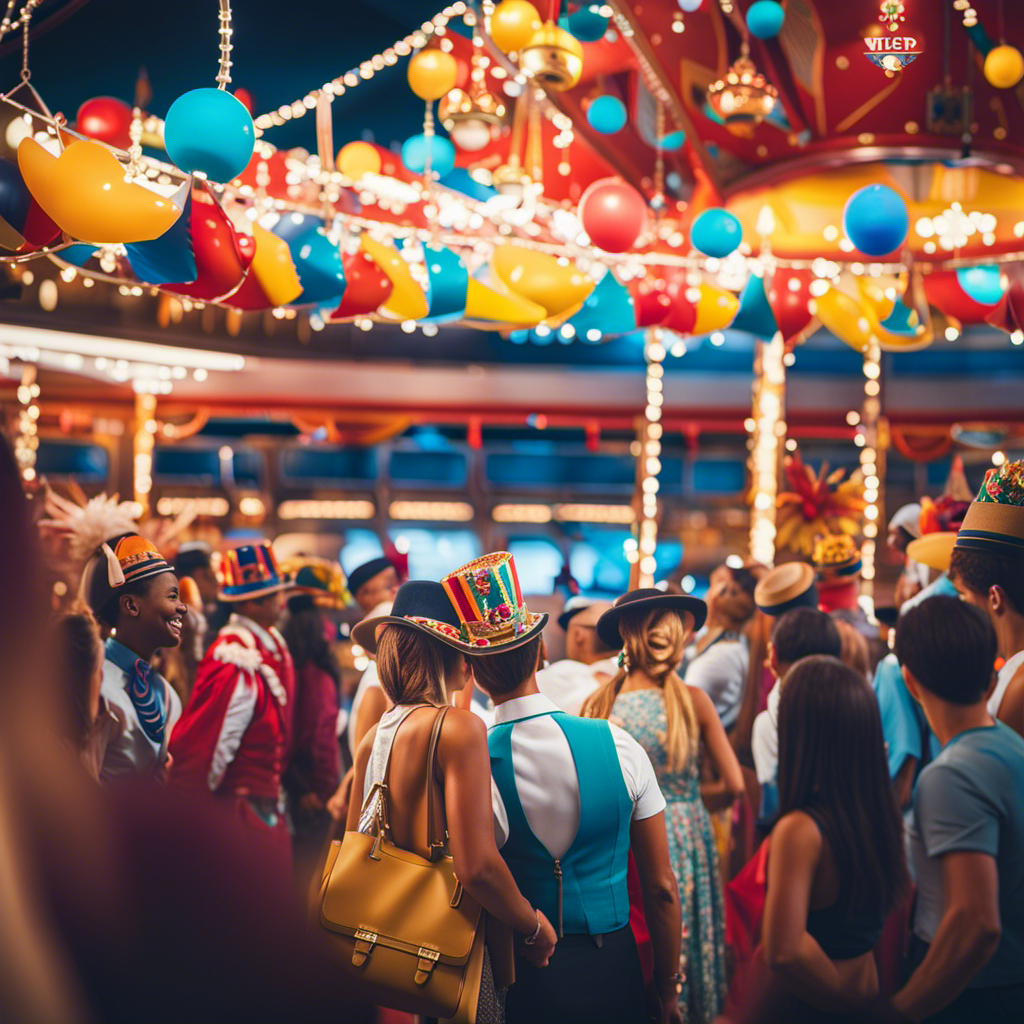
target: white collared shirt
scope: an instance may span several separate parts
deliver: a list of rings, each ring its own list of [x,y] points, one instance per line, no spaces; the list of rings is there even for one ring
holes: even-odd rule
[[[565,735],[549,713],[560,710],[548,697],[538,693],[497,704],[494,725],[515,721],[511,739],[512,761],[518,795],[530,829],[555,859],[564,856],[575,838],[580,818],[579,783],[571,750]],[[666,804],[647,753],[633,737],[620,727],[609,723],[626,789],[634,805],[632,821],[643,820],[664,811]],[[500,849],[508,839],[509,829],[505,805],[496,784],[492,781],[496,844]]]
[[[539,691],[551,700],[560,709],[572,715],[579,715],[583,703],[599,687],[594,667],[581,662],[566,658],[551,664],[537,672],[537,683]]]
[[[998,711],[1011,681],[1024,663],[1024,649],[1008,658],[998,673],[996,686],[989,698],[987,704],[987,710],[994,717],[998,717]]]
[[[751,746],[757,779],[760,785],[776,782],[778,767],[778,712],[781,690],[778,679],[768,694],[766,709],[757,715],[753,724]]]

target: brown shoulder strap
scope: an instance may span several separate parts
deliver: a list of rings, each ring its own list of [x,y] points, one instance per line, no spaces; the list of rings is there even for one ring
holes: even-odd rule
[[[427,794],[427,843],[431,861],[439,860],[445,853],[445,841],[437,839],[436,830],[435,807],[435,797],[436,779],[435,775],[437,748],[444,718],[450,706],[446,705],[439,709],[434,721],[428,749],[425,779]]]

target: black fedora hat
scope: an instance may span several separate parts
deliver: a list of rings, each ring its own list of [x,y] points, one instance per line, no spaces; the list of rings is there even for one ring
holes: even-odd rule
[[[475,650],[472,644],[463,638],[460,619],[444,587],[438,581],[410,580],[400,586],[395,597],[391,614],[363,619],[352,628],[352,638],[370,653],[375,653],[377,649],[377,627],[386,624],[397,624],[416,629],[452,647],[462,650]]]
[[[707,605],[703,600],[687,595],[669,594],[654,588],[643,588],[628,592],[617,599],[613,607],[603,614],[597,624],[597,633],[604,644],[611,649],[617,649],[623,646],[618,624],[624,614],[635,612],[645,613],[658,608],[673,611],[680,615],[689,614],[693,619],[693,630],[699,629],[705,622],[707,615]]]

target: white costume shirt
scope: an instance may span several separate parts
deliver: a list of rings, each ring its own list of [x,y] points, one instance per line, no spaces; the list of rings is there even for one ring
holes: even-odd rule
[[[558,711],[557,705],[540,693],[504,702],[495,708],[495,725],[516,721],[511,738],[512,762],[518,795],[531,830],[554,858],[561,858],[571,846],[579,826],[580,812],[579,783],[571,750],[563,731],[547,712]],[[667,806],[648,755],[636,740],[621,728],[609,723],[626,789],[633,804],[632,821],[644,820],[663,811]],[[492,778],[492,795],[497,846],[501,848],[508,839],[509,830],[507,814],[502,798]]]
[[[540,691],[562,710],[574,715],[579,715],[583,703],[601,685],[596,677],[596,672],[606,672],[606,661],[591,666],[568,658],[553,663],[537,672],[537,684]]]
[[[693,653],[686,667],[684,680],[687,684],[704,690],[711,699],[724,727],[728,729],[735,723],[748,673],[749,657],[747,641],[742,635],[738,640],[719,640],[711,644],[701,653]]]
[[[154,673],[153,685],[163,685],[167,715],[161,744],[154,743],[143,730],[128,692],[128,676],[119,666],[105,658],[103,663],[101,691],[106,713],[113,720],[106,729],[110,737],[103,758],[101,778],[105,780],[112,778],[151,774],[164,766],[167,760],[167,745],[174,726],[182,712],[181,702],[176,692],[159,673]]]
[[[989,698],[987,704],[987,710],[992,716],[997,717],[999,709],[1011,681],[1024,662],[1024,651],[1020,651],[1008,658],[998,673],[996,686]]]
[[[767,696],[767,708],[755,717],[751,740],[752,752],[758,783],[762,785],[776,782],[778,767],[778,711],[780,699],[780,684],[777,680]]]

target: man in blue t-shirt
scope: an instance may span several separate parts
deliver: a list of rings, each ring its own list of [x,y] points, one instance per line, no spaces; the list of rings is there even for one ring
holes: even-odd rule
[[[917,903],[913,927],[919,965],[892,1004],[910,1020],[949,1024],[960,1022],[998,1024],[1024,1021],[1024,799],[1024,739],[989,714],[985,701],[992,684],[997,640],[987,616],[968,603],[942,596],[930,598],[901,617],[896,634],[896,650],[908,689],[920,704],[943,750],[921,773],[914,796],[913,858],[917,880]]]

